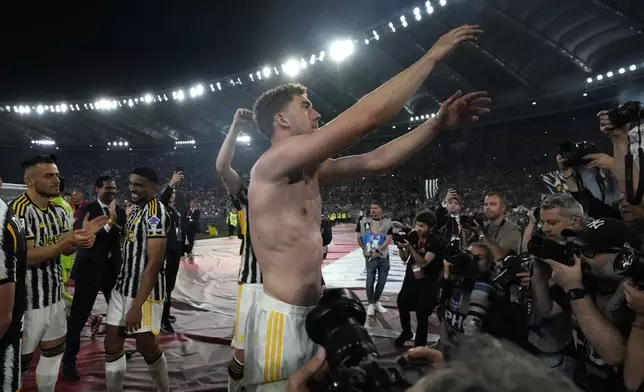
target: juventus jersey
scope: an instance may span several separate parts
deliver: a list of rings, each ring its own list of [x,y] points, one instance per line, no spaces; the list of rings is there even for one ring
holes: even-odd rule
[[[25,280],[27,260],[26,251],[26,243],[21,225],[18,219],[4,201],[0,200],[0,245],[1,249],[0,256],[0,285],[11,283],[15,283],[14,296],[14,301],[12,319],[10,326],[0,340],[0,345],[12,342],[20,342],[22,335],[22,328],[23,320],[26,304],[26,297]]]
[[[251,245],[248,206],[248,188],[243,184],[237,196],[230,195],[233,204],[238,210],[242,210],[244,215],[244,220],[240,219],[240,232],[243,233],[243,240],[241,261],[238,276],[238,282],[243,284],[248,283],[253,284],[258,283],[262,283],[262,277],[258,261]]]
[[[29,244],[28,247],[44,247],[58,243],[61,239],[62,235],[72,230],[65,208],[49,203],[45,209],[41,209],[32,202],[26,193],[10,203],[25,232],[25,238],[28,243],[33,240],[33,245]],[[54,258],[42,262],[36,265],[27,266],[26,277],[27,310],[44,308],[62,300],[62,292],[60,254]]]
[[[165,206],[155,198],[142,207],[136,205],[129,215],[124,231],[123,260],[115,288],[120,294],[126,297],[135,298],[138,292],[144,271],[148,263],[148,239],[165,238],[171,225],[170,217]],[[152,300],[161,301],[165,299],[165,259],[158,274],[156,283],[151,293]]]

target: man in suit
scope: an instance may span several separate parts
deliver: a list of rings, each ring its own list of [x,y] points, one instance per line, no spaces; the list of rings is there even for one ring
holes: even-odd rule
[[[75,292],[68,321],[67,348],[63,361],[63,373],[66,378],[72,380],[80,380],[80,375],[75,366],[76,358],[80,348],[80,334],[91,312],[99,290],[103,292],[105,299],[109,302],[111,292],[115,284],[121,261],[120,234],[126,222],[126,215],[124,209],[116,205],[117,188],[114,179],[108,176],[101,176],[95,181],[96,200],[83,206],[78,210],[74,228],[79,229],[83,226],[83,222],[102,215],[107,215],[109,219],[107,224],[96,235],[96,239],[93,247],[77,252],[72,278],[75,282]]]
[[[173,333],[175,332],[172,322],[174,321],[174,317],[170,315],[171,295],[175,285],[181,258],[183,254],[185,241],[185,234],[182,227],[182,216],[175,204],[177,194],[176,187],[184,178],[183,172],[179,171],[175,171],[170,182],[159,197],[159,201],[167,206],[167,210],[171,219],[171,227],[167,234],[166,253],[166,298],[164,304],[162,318],[161,327],[164,332]]]
[[[197,208],[197,204],[195,200],[191,200],[189,210],[186,216],[186,224],[185,228],[186,238],[186,248],[185,250],[188,256],[190,264],[193,262],[193,256],[192,252],[196,235],[199,227],[200,214],[200,210]]]

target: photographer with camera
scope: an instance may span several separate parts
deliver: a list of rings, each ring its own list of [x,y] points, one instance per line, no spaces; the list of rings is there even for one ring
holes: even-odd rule
[[[596,219],[609,218],[620,219],[619,212],[603,201],[595,197],[591,191],[586,187],[581,179],[581,170],[585,169],[598,168],[611,175],[615,174],[615,165],[612,157],[606,154],[594,153],[589,152],[596,151],[594,146],[590,147],[586,144],[582,144],[578,147],[580,143],[574,144],[570,143],[573,145],[566,148],[560,148],[556,157],[557,166],[560,173],[565,182],[566,187],[569,193],[584,206],[584,208],[588,215]],[[603,183],[604,179],[597,179],[598,183]],[[566,146],[565,142],[562,146]],[[581,148],[585,150],[578,150]]]
[[[609,136],[613,145],[614,171],[618,181],[620,189],[626,193],[628,203],[632,205],[641,205],[644,194],[644,189],[640,189],[640,172],[644,155],[642,144],[642,131],[641,120],[644,116],[644,109],[640,102],[631,101],[611,110],[602,110],[597,114],[600,124],[600,131]],[[631,145],[631,138],[639,144],[637,149]]]
[[[456,243],[451,243],[445,250],[445,259],[443,263],[443,273],[439,283],[439,308],[438,313],[440,321],[440,336],[437,348],[447,357],[458,342],[459,338],[465,334],[465,323],[470,310],[471,294],[477,282],[482,282],[486,284],[491,284],[492,280],[490,268],[495,260],[491,250],[486,244],[480,243],[471,244],[467,250],[461,251]],[[486,323],[485,320],[478,326],[479,330],[486,331]]]
[[[398,246],[400,257],[407,265],[402,287],[398,295],[397,302],[400,318],[402,332],[395,342],[395,346],[399,348],[403,347],[405,343],[413,337],[410,314],[411,310],[416,313],[417,323],[415,341],[415,347],[426,346],[429,323],[428,319],[437,303],[437,282],[442,269],[442,262],[446,245],[441,236],[432,233],[436,226],[437,219],[432,211],[422,211],[415,217],[415,229],[407,234],[403,231],[393,234],[393,240]]]
[[[521,280],[524,287],[531,290],[534,310],[531,320],[528,342],[538,350],[537,354],[544,364],[552,368],[572,376],[570,361],[564,354],[564,349],[572,339],[571,312],[569,304],[565,294],[559,286],[553,285],[550,279],[550,269],[539,260],[531,264],[533,268],[532,274],[526,272],[517,275]],[[567,238],[562,235],[563,230],[578,229],[583,228],[584,210],[580,203],[571,196],[564,194],[555,194],[547,197],[536,211],[543,226],[532,236],[525,234],[524,238],[528,244],[526,248],[533,255],[541,259],[552,258],[558,258],[565,259]]]
[[[622,221],[611,219],[594,220],[581,230],[568,230],[563,232],[563,236],[574,235],[575,239],[571,260],[553,259],[544,260],[552,272],[550,276],[554,283],[563,289],[569,302],[572,313],[573,335],[572,348],[576,362],[575,383],[586,391],[621,391],[625,389],[620,367],[624,363],[627,339],[630,334],[635,315],[624,300],[624,293],[621,284],[625,277],[636,276],[640,266],[639,261],[634,261],[626,256],[640,250],[643,243],[639,236]],[[553,312],[562,306],[552,302],[548,305]]]
[[[475,233],[478,237],[478,241],[486,245],[491,251],[493,255],[494,261],[500,262],[512,251],[517,255],[520,250],[522,234],[520,228],[515,224],[506,218],[507,208],[506,200],[498,192],[492,192],[485,197],[484,206],[485,216],[489,223],[483,224],[476,219],[469,217],[461,217],[461,225],[469,231]]]

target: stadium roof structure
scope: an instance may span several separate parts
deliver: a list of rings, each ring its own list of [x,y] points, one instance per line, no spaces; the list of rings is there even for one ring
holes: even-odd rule
[[[638,97],[644,86],[644,4],[635,0],[529,0],[419,0],[418,4],[352,37],[353,53],[341,62],[333,62],[317,50],[311,59],[305,55],[300,65],[294,64],[299,70],[296,76],[287,76],[289,63],[284,67],[259,65],[256,69],[222,77],[180,90],[140,93],[99,102],[89,100],[41,107],[30,103],[22,111],[13,103],[2,104],[0,116],[0,141],[5,145],[27,145],[33,141],[54,140],[58,146],[103,148],[116,141],[127,141],[130,148],[157,148],[194,140],[196,144],[219,143],[224,138],[235,110],[240,107],[250,108],[257,97],[264,91],[279,84],[294,81],[307,85],[312,102],[324,120],[329,121],[365,95],[421,57],[442,34],[460,25],[470,23],[480,24],[485,33],[482,39],[457,49],[449,58],[438,66],[397,117],[381,130],[388,135],[403,133],[438,110],[439,102],[460,89],[466,92],[486,89],[494,101],[493,111],[483,123],[509,121],[604,102],[608,105]]]

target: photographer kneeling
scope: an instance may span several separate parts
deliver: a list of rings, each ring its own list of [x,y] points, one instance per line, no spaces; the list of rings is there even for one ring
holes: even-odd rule
[[[395,342],[396,347],[403,347],[405,343],[413,337],[410,312],[415,311],[417,320],[415,347],[426,346],[428,331],[428,319],[437,303],[437,282],[442,270],[442,264],[443,256],[446,245],[442,238],[433,232],[438,220],[432,211],[423,211],[418,214],[415,220],[415,229],[407,234],[403,231],[393,235],[393,240],[398,246],[400,257],[407,264],[404,281],[401,290],[398,295],[397,303],[399,311],[402,332]]]
[[[443,262],[444,269],[442,278],[439,282],[439,302],[440,336],[437,348],[448,358],[451,349],[456,346],[460,337],[465,334],[465,325],[470,309],[471,294],[477,282],[481,282],[487,285],[492,283],[491,273],[490,269],[493,263],[493,256],[491,250],[485,244],[476,243],[469,246],[468,250],[460,252],[456,245],[452,244],[445,250],[446,258]],[[479,329],[486,331],[485,319]]]

